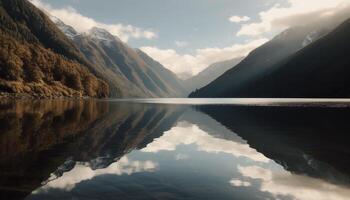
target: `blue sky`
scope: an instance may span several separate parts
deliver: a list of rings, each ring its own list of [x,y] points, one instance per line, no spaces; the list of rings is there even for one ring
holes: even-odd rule
[[[280,31],[299,22],[292,21],[297,16],[305,16],[305,23],[310,20],[306,18],[308,13],[329,10],[333,11],[347,0],[222,0],[98,0],[31,0],[34,4],[61,19],[68,24],[82,32],[93,26],[101,26],[120,38],[134,48],[140,48],[171,70],[180,75],[186,77],[194,75],[212,63],[246,55],[250,51],[265,42]]]
[[[158,35],[157,39],[148,40],[142,39],[130,39],[128,42],[131,46],[136,47],[154,45],[160,48],[174,48],[180,53],[191,53],[196,49],[210,46],[223,47],[242,41],[248,38],[242,37],[235,37],[235,33],[240,29],[239,24],[233,23],[228,20],[232,15],[244,15],[256,20],[260,11],[266,9],[272,3],[261,3],[261,0],[221,0],[217,1],[213,0],[118,0],[102,0],[98,1],[94,0],[59,0],[42,0],[57,8],[72,7],[83,15],[90,17],[98,21],[109,24],[116,23],[130,24],[145,29],[153,30]],[[176,46],[175,41],[185,42],[189,44],[185,48]]]

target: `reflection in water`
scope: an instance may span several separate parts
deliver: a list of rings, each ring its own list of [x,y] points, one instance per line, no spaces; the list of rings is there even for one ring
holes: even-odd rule
[[[300,174],[306,174],[313,177],[322,178],[335,183],[340,183],[349,185],[350,181],[349,177],[350,171],[348,167],[350,164],[350,148],[348,148],[348,135],[350,132],[350,126],[348,120],[350,116],[350,109],[341,108],[303,108],[271,107],[267,108],[261,107],[235,107],[207,106],[200,109],[208,114],[225,126],[236,133],[249,143],[250,146],[262,153],[269,158],[274,160],[289,171]]]
[[[290,197],[291,199],[320,200],[337,200],[341,199],[342,200],[349,199],[350,195],[350,191],[349,188],[336,185],[328,183],[322,180],[317,179],[299,175],[292,174],[286,171],[276,171],[258,166],[238,166],[239,171],[244,177],[254,179],[261,181],[260,190],[271,193],[275,198],[282,196]]]
[[[141,151],[147,152],[151,152],[156,153],[163,150],[168,151],[172,151],[176,150],[176,147],[180,145],[196,145],[198,151],[202,151],[210,153],[222,153],[231,154],[236,157],[246,157],[252,160],[259,162],[268,162],[269,160],[263,154],[259,153],[254,149],[250,148],[247,144],[243,144],[236,142],[214,137],[210,135],[202,130],[198,126],[191,124],[187,124],[184,126],[179,125],[164,133],[164,135],[148,145]]]
[[[65,138],[72,137],[87,129],[90,124],[108,112],[108,104],[98,104],[92,101],[57,101],[43,102],[39,101],[30,103],[22,101],[18,102],[13,102],[1,101],[0,104],[1,109],[0,114],[0,128],[1,136],[0,155],[2,159],[0,162],[7,162],[13,157],[27,153],[29,151],[39,151],[44,150],[53,145],[62,142]]]
[[[27,196],[26,200],[57,199],[230,199],[281,199],[286,200],[333,199],[338,200],[349,199],[350,193],[347,165],[349,152],[345,145],[344,136],[350,129],[346,123],[346,118],[350,112],[345,109],[329,108],[305,108],[216,106],[212,105],[197,107],[205,113],[199,112],[188,106],[165,105],[101,101],[65,101],[10,102],[0,102],[0,138],[1,148],[0,171],[0,194],[2,199],[21,199]],[[334,159],[334,153],[343,160]]]
[[[98,104],[93,101],[40,101],[30,102],[20,101],[16,102],[10,101],[0,101],[0,171],[1,175],[0,182],[1,187],[0,190],[1,199],[9,199],[8,195],[19,198],[25,195],[36,187],[59,165],[66,159],[55,152],[50,151],[50,148],[56,146],[59,151],[64,152],[66,142],[79,135],[98,119],[102,117],[108,110],[108,104]],[[53,159],[46,159],[49,157]]]
[[[77,161],[89,163],[90,169],[101,169],[105,168],[134,149],[141,148],[170,128],[183,111],[180,107],[175,110],[170,106],[147,106],[139,105],[129,106],[125,103],[117,104],[89,100],[85,101],[72,101],[58,100],[60,101],[11,102],[1,101],[0,120],[0,141],[1,145],[0,174],[0,199],[8,199],[13,198],[20,199],[25,196],[39,186],[49,178],[54,179],[73,169]]]
[[[123,156],[118,162],[118,160],[114,163],[105,168],[93,170],[88,163],[77,163],[74,168],[64,174],[63,176],[59,177],[54,176],[49,178],[45,185],[32,193],[43,193],[53,188],[59,189],[67,191],[72,190],[76,185],[83,181],[92,179],[98,176],[110,174],[121,175],[125,174],[130,175],[134,173],[143,172],[152,172],[157,168],[158,164],[152,161],[132,161],[127,158],[127,156]]]

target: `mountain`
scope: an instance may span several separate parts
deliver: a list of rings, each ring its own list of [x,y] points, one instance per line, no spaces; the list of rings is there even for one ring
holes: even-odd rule
[[[97,77],[95,72],[92,67],[79,50],[56,26],[45,14],[26,0],[0,0],[0,71],[0,88],[1,96],[8,95],[17,95],[46,97],[80,96],[105,97],[109,95],[109,88],[107,83]]]
[[[179,80],[175,75],[145,54],[135,50],[115,36],[114,36],[106,30],[99,28],[92,28],[89,32],[74,38],[74,41],[90,62],[95,62],[98,60],[102,60],[105,62],[100,64],[102,68],[109,68],[115,73],[119,74],[123,78],[125,83],[133,84],[135,90],[139,90],[139,96],[144,97],[175,97],[184,96],[182,91],[183,89],[179,83],[178,85]],[[88,49],[86,45],[82,42],[84,40],[94,46]],[[97,48],[99,52],[99,55],[91,53],[96,51]],[[175,85],[171,84],[175,82]],[[90,56],[95,55],[97,56]]]
[[[310,44],[294,54],[276,63],[272,63],[267,70],[263,71],[259,70],[254,78],[238,85],[232,80],[235,75],[239,75],[235,69],[226,74],[208,87],[194,94],[194,96],[200,96],[233,97],[300,97],[311,98],[344,97],[350,97],[350,82],[348,78],[350,71],[348,67],[350,60],[346,54],[350,49],[349,45],[350,41],[348,37],[350,33],[350,20],[347,20],[333,31],[327,35]],[[231,84],[217,92],[212,93],[213,89],[222,86],[217,84],[227,78],[231,78]]]
[[[239,58],[236,58],[229,60],[219,62],[212,64],[209,66],[204,70],[197,75],[190,78],[185,81],[185,85],[189,88],[189,91],[194,91],[203,87],[207,85],[219,77],[223,74],[228,70],[236,65],[243,60],[243,57]]]
[[[313,43],[282,62],[276,66],[274,71],[256,80],[252,84],[245,86],[251,91],[250,95],[257,94],[261,96],[276,97],[309,97],[316,98],[339,97],[350,97],[350,82],[348,78],[350,71],[349,67],[350,60],[345,52],[349,52],[350,48],[350,40],[348,36],[350,33],[350,18],[329,34],[316,42]],[[275,87],[276,83],[279,87]]]
[[[112,97],[137,97],[146,96],[146,94],[139,89],[128,80],[122,73],[119,69],[117,65],[115,64],[113,59],[118,59],[116,58],[110,57],[106,51],[103,45],[102,45],[87,34],[78,34],[72,39],[75,44],[79,48],[86,58],[88,60],[94,65],[95,70],[99,72],[104,79],[111,85],[110,90]],[[70,35],[71,32],[64,32],[67,30],[67,26],[59,26],[62,22],[57,25],[65,34]]]
[[[313,35],[312,39],[316,40],[329,32],[329,29],[311,26],[300,26],[296,27],[290,28],[281,33],[268,42],[254,50],[240,63],[226,72],[224,74],[208,85],[194,92],[189,96],[194,97],[248,97],[245,92],[250,92],[243,89],[244,86],[253,81],[264,74],[270,73],[274,68],[274,66],[283,60],[297,52],[309,43],[312,43],[310,35],[316,31],[320,33],[317,36]]]
[[[95,28],[88,33],[79,34],[74,28],[66,24],[62,21],[56,17],[49,15],[51,20],[55,23],[58,28],[76,45],[88,61],[90,62],[94,69],[96,71],[107,81],[110,86],[110,92],[112,97],[143,97],[148,96],[126,79],[118,68],[107,54],[103,48],[99,43],[100,40],[106,43],[111,40],[116,40],[121,41],[113,36],[112,36],[107,32],[103,30]]]
[[[111,87],[111,92],[112,96],[119,93],[124,97],[182,97],[187,95],[180,79],[177,78],[175,74],[168,70],[159,63],[151,58],[143,52],[139,50],[134,50],[121,40],[104,29],[95,27],[85,33],[79,34],[74,29],[74,28],[65,24],[60,20],[52,16],[51,18],[61,30],[64,33],[72,40],[90,62],[94,65],[96,70],[112,85],[122,85],[123,90],[115,90]]]

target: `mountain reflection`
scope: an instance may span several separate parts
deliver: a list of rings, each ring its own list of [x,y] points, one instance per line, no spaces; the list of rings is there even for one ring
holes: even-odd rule
[[[349,199],[350,193],[350,189],[347,187],[332,184],[323,180],[312,178],[307,176],[303,176],[290,173],[287,171],[279,171],[273,170],[259,166],[239,166],[238,168],[240,173],[247,179],[253,180],[251,179],[259,180],[261,185],[259,189],[264,192],[270,193],[274,198],[279,199],[288,199],[287,196],[289,199],[308,200],[344,200]],[[251,184],[248,182],[244,182],[246,183],[238,186],[248,186]]]
[[[83,162],[92,169],[103,169],[115,162],[134,149],[141,148],[170,128],[183,111],[177,107],[175,111],[172,107],[164,106],[129,105],[124,103],[112,104],[108,102],[89,100],[73,101],[61,100],[53,101],[21,101],[15,102],[1,101],[0,120],[0,142],[1,146],[0,173],[0,192],[2,199],[20,198],[26,195],[50,179],[55,179],[78,166],[77,162]]]
[[[349,186],[350,181],[349,177],[350,171],[348,167],[350,164],[348,142],[347,138],[350,131],[350,126],[348,120],[350,116],[350,108],[306,107],[245,107],[223,106],[203,106],[200,109],[231,130],[248,142],[250,146],[272,159],[281,165],[287,170],[300,174],[306,174],[313,177],[322,178],[335,183],[341,183]]]
[[[249,107],[204,105],[197,107],[197,111],[190,106],[166,105],[86,100],[76,101],[59,100],[55,101],[12,102],[0,101],[0,138],[1,148],[0,171],[0,194],[2,199],[25,199],[30,200],[53,199],[197,199],[274,199],[290,200],[331,199],[340,200],[350,197],[349,176],[347,168],[348,149],[344,140],[348,131],[347,119],[350,110],[333,108]]]
[[[170,130],[164,133],[164,135],[148,145],[140,151],[156,153],[160,151],[174,151],[177,146],[184,145],[196,145],[198,151],[201,151],[211,153],[220,153],[231,154],[236,157],[245,157],[258,162],[267,162],[270,160],[263,155],[264,154],[259,153],[254,149],[250,148],[248,144],[242,144],[238,142],[213,137],[206,132],[202,130],[197,126],[193,124],[183,124],[179,123],[177,127],[174,127]]]
[[[37,191],[33,191],[34,194],[44,192],[53,188],[62,190],[67,191],[73,190],[76,184],[93,178],[99,176],[111,174],[116,175],[121,175],[125,174],[130,175],[134,173],[143,172],[151,172],[157,169],[157,163],[150,161],[133,161],[129,160],[127,156],[125,156],[116,161],[112,164],[101,169],[92,169],[88,163],[78,162],[74,167],[74,168],[67,172],[63,176],[59,177],[54,175],[47,180],[44,186]]]

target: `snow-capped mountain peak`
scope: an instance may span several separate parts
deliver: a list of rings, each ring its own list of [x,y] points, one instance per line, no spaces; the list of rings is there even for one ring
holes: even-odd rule
[[[58,18],[54,16],[50,15],[50,18],[63,33],[67,36],[72,39],[73,38],[78,35],[78,32],[72,27],[68,25],[67,25],[62,21]]]
[[[72,27],[66,24],[58,18],[54,16],[50,15],[49,16],[50,18],[56,25],[68,38],[72,40],[78,35],[80,34]]]
[[[94,39],[101,41],[111,41],[115,40],[115,38],[111,33],[104,29],[96,27],[94,27],[88,31],[87,34]]]

